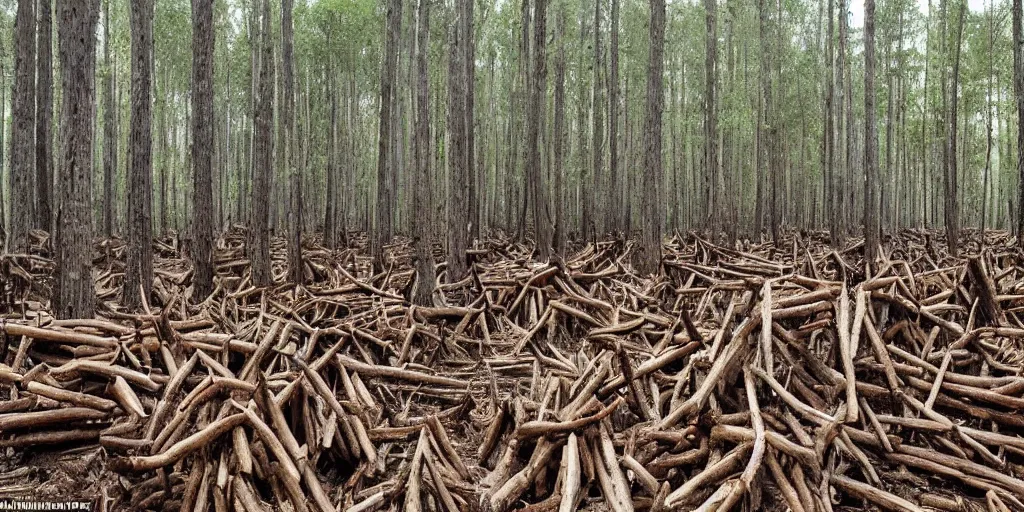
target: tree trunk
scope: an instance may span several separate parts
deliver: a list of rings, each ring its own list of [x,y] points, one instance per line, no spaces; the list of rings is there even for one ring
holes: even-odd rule
[[[764,0],[759,0],[757,4],[759,40],[760,49],[759,56],[759,74],[760,90],[757,95],[757,100],[755,146],[755,174],[756,178],[755,193],[755,209],[754,220],[756,237],[761,237],[764,229],[764,220],[766,207],[768,171],[767,166],[767,129],[766,122],[767,106],[766,102],[770,84],[767,50],[766,15],[763,4]]]
[[[302,178],[295,157],[295,102],[293,60],[293,31],[292,12],[293,0],[281,0],[281,20],[283,93],[280,100],[281,110],[281,129],[284,134],[282,151],[285,170],[289,177],[290,190],[288,218],[287,252],[289,281],[300,284],[303,280],[303,271],[301,253],[301,236],[303,225],[303,197]]]
[[[711,230],[712,239],[716,240],[722,228],[722,216],[719,193],[725,192],[720,184],[721,180],[718,158],[717,135],[717,122],[718,118],[716,105],[717,59],[717,39],[716,6],[717,0],[704,0],[706,28],[705,51],[705,154],[706,172],[709,179],[706,183],[707,218],[706,224]]]
[[[36,18],[35,14],[36,0],[18,0],[15,22],[14,39],[14,82],[11,111],[12,120],[11,137],[11,192],[12,198],[10,236],[12,250],[17,251],[27,250],[29,230],[37,224],[35,220],[36,171],[35,164],[35,100]]]
[[[324,245],[329,249],[335,249],[338,245],[338,203],[340,190],[339,189],[337,149],[337,87],[333,65],[328,60],[324,80],[328,91],[330,114],[330,124],[327,143],[326,189],[325,206],[325,215],[323,231]],[[327,47],[331,47],[330,39],[328,39]],[[330,38],[330,31],[328,31],[328,38]]]
[[[663,68],[665,33],[665,19],[666,5],[665,0],[650,0],[650,48],[647,81],[646,115],[644,133],[644,174],[642,198],[645,227],[643,231],[642,246],[637,264],[637,270],[644,274],[658,274],[661,258],[662,230],[662,218],[659,206],[656,202],[660,189],[659,185],[662,180],[662,113],[664,105],[663,78]]]
[[[393,235],[392,221],[395,203],[395,192],[392,188],[393,166],[393,133],[391,125],[393,120],[392,113],[395,95],[395,80],[397,64],[402,5],[402,0],[388,0],[387,6],[385,47],[381,73],[379,131],[378,147],[376,223],[370,237],[370,253],[377,268],[383,268],[385,264],[383,250],[384,245],[390,242]]]
[[[537,257],[541,261],[549,261],[551,253],[551,228],[548,216],[548,204],[542,166],[539,137],[543,130],[545,112],[547,76],[546,65],[546,0],[535,0],[534,9],[534,31],[532,83],[528,115],[528,130],[526,143],[529,150],[527,168],[530,195],[529,202],[532,208]]]
[[[837,76],[835,109],[837,113],[836,126],[837,144],[832,148],[837,154],[839,163],[836,175],[836,182],[846,185],[852,183],[850,173],[850,135],[852,131],[852,115],[848,106],[850,85],[846,75],[848,51],[847,47],[848,41],[847,0],[839,0],[837,15],[839,19],[839,46],[837,54],[836,70]],[[848,228],[848,212],[851,208],[852,202],[851,190],[845,186],[839,186],[837,190],[837,202],[835,206],[839,220],[840,241],[832,243],[838,247],[842,244]]]
[[[876,260],[880,234],[878,194],[878,138],[876,122],[875,93],[875,0],[865,0],[865,150],[865,186],[864,218],[865,258],[868,266],[873,266]],[[887,152],[892,149],[887,147]]]
[[[918,227],[930,227],[929,221],[930,217],[928,205],[929,193],[928,183],[930,178],[929,165],[929,138],[927,117],[930,112],[929,107],[929,86],[931,43],[932,9],[932,1],[928,0],[928,15],[926,19],[926,27],[923,88],[924,89],[920,136],[921,143],[920,154],[921,178],[921,218]]]
[[[104,62],[105,68],[103,91],[104,100],[103,171],[104,210],[103,223],[103,233],[105,237],[112,237],[114,233],[115,213],[115,200],[114,177],[117,167],[118,142],[117,131],[117,112],[115,104],[116,90],[115,64],[112,59],[110,48],[110,17],[109,12],[111,0],[106,0],[104,4]]]
[[[160,146],[161,163],[159,173],[159,187],[160,191],[159,198],[159,231],[161,235],[166,234],[170,226],[168,217],[169,213],[168,188],[169,169],[171,157],[170,150],[173,140],[174,129],[168,130],[168,101],[162,98],[159,103],[158,134],[158,139]],[[162,86],[162,90],[158,90],[158,96],[164,96],[160,93],[167,93],[167,72],[165,71],[163,79],[156,84]],[[177,123],[172,123],[173,127],[177,127]],[[239,201],[240,206],[244,201]]]
[[[217,160],[219,164],[216,179],[218,183],[217,198],[218,218],[217,229],[226,229],[228,220],[227,206],[229,202],[228,180],[232,172],[232,166],[233,162],[231,140],[232,133],[231,128],[232,122],[230,101],[225,97],[223,104],[224,115],[222,132],[224,136],[222,141],[217,142],[222,152]],[[230,66],[225,66],[225,90],[231,90],[231,77]]]
[[[464,55],[460,45],[465,44],[458,20],[462,2],[468,0],[460,0],[455,3],[455,7],[449,27],[448,107],[447,124],[449,134],[446,155],[449,179],[448,212],[448,279],[451,284],[462,279],[466,272],[466,251],[468,247],[469,224],[467,191],[469,174],[466,168],[466,143],[465,88],[465,68],[461,60]]]
[[[564,223],[564,182],[563,178],[564,166],[564,145],[566,137],[564,123],[565,97],[565,73],[566,69],[565,42],[565,9],[564,2],[560,2],[557,15],[555,39],[558,46],[555,67],[553,138],[553,164],[552,168],[553,186],[552,194],[554,199],[550,203],[553,210],[554,224],[553,244],[555,253],[559,256],[563,256],[565,252],[566,229]]]
[[[1013,67],[1013,83],[1016,103],[1017,131],[1017,159],[1018,183],[1017,233],[1018,246],[1024,247],[1024,210],[1020,205],[1024,205],[1024,129],[1020,128],[1024,126],[1024,64],[1022,54],[1024,50],[1024,34],[1022,34],[1022,0],[1013,0],[1012,13],[1012,26],[1014,50]]]
[[[193,298],[198,302],[206,299],[213,291],[214,264],[213,260],[214,238],[214,216],[212,178],[214,133],[213,90],[214,69],[213,56],[215,41],[213,22],[213,0],[192,0],[193,32],[192,107],[193,194],[195,209],[193,220],[193,235],[195,242],[193,257],[195,276],[193,284]]]
[[[778,201],[778,196],[781,174],[778,136],[779,130],[774,93],[771,59],[776,58],[775,48],[770,41],[770,36],[768,32],[768,18],[769,14],[764,4],[764,0],[759,0],[758,5],[761,43],[762,49],[760,68],[762,91],[764,107],[763,127],[761,137],[761,153],[766,167],[764,187],[767,205],[771,235],[773,241],[778,241],[779,233],[780,215]]]
[[[0,253],[7,253],[7,218],[5,213],[6,203],[4,195],[5,180],[3,179],[4,159],[3,151],[6,147],[5,142],[5,134],[6,130],[4,123],[0,123]],[[0,120],[6,119],[6,93],[7,89],[6,74],[6,68],[3,63],[6,58],[3,43],[0,43]]]
[[[272,282],[269,239],[270,223],[270,213],[269,209],[270,185],[273,162],[273,90],[274,72],[270,23],[270,13],[269,0],[262,0],[262,17],[260,34],[259,69],[258,91],[256,101],[254,125],[254,150],[253,181],[251,203],[252,219],[249,224],[249,257],[251,264],[251,281],[255,287],[268,287]]]
[[[839,182],[836,178],[836,163],[835,94],[834,39],[835,25],[834,20],[835,14],[833,0],[828,0],[828,25],[826,43],[826,59],[824,68],[826,72],[826,84],[824,136],[825,169],[827,197],[825,204],[828,209],[828,219],[831,243],[834,248],[839,248],[841,237],[837,205],[841,194],[839,187]]]
[[[589,233],[583,221],[591,215],[592,206],[588,199],[579,195],[580,184],[593,182],[593,170],[588,167],[589,153],[586,125],[586,87],[585,80],[577,80],[577,98],[578,96],[576,116],[577,150],[576,164],[579,180],[575,185],[573,193],[575,207],[573,224],[576,228],[577,236],[586,239]],[[585,48],[588,28],[585,2],[581,2],[579,16],[579,48]],[[585,67],[585,52],[581,51],[577,53],[577,69],[582,71]]]
[[[114,226],[116,213],[115,204],[114,177],[117,173],[118,163],[118,137],[117,126],[118,112],[114,101],[117,96],[117,88],[116,66],[111,55],[111,36],[110,32],[111,20],[111,0],[106,0],[103,4],[103,65],[106,69],[103,75],[103,237],[110,238],[114,236]]]
[[[989,20],[988,63],[986,105],[986,147],[982,194],[981,223],[981,240],[984,245],[985,232],[987,225],[989,188],[991,168],[991,160],[993,140],[993,132],[992,123],[993,119],[992,106],[994,69],[993,64],[994,40],[994,2],[990,0],[989,4],[988,15]]]
[[[140,0],[131,2],[132,65],[131,70],[131,111],[128,182],[127,250],[123,297],[124,304],[131,309],[142,306],[142,299],[149,299],[153,278],[152,256],[151,195],[152,178],[151,83],[153,32],[153,0]]]
[[[466,161],[468,192],[468,236],[470,240],[479,238],[481,218],[480,205],[483,197],[486,193],[486,188],[480,186],[481,166],[475,165],[476,161],[475,133],[478,129],[475,114],[475,41],[473,24],[474,0],[466,0],[461,12],[461,21],[463,33],[463,43],[466,90],[465,94],[466,140],[465,155]]]
[[[53,108],[52,38],[52,0],[39,0],[38,11],[37,43],[36,136],[35,140],[37,180],[37,198],[38,206],[36,226],[51,232],[53,220],[52,200],[53,174],[52,128]]]
[[[430,120],[428,55],[429,51],[429,0],[419,0],[416,33],[416,113],[414,150],[415,154],[415,184],[413,190],[415,211],[412,220],[412,235],[416,256],[416,283],[413,293],[413,303],[422,306],[430,306],[435,283],[434,264],[431,247],[432,243],[430,233],[432,205],[430,189],[428,185],[430,180],[429,133]]]
[[[93,232],[91,191],[94,102],[95,32],[99,11],[99,0],[58,0],[59,33],[58,38],[62,88],[61,116],[62,164],[60,168],[60,205],[56,219],[55,241],[57,269],[52,305],[53,314],[57,319],[80,318],[92,318],[94,314],[95,293],[92,276],[92,242]]]
[[[958,250],[959,222],[959,215],[957,197],[957,136],[958,114],[958,91],[961,47],[966,4],[966,0],[961,0],[959,14],[954,51],[953,68],[949,89],[950,107],[947,122],[948,127],[945,184],[945,198],[944,207],[947,242],[951,254],[957,254]]]
[[[618,128],[619,106],[619,15],[619,0],[611,0],[611,13],[609,97],[609,181],[607,185],[608,198],[606,204],[610,211],[610,231],[618,231],[627,230],[622,205],[622,181],[620,176],[618,152],[619,141]]]
[[[597,230],[607,228],[607,221],[609,217],[608,205],[602,205],[598,208],[598,198],[604,197],[601,193],[605,181],[603,167],[603,146],[604,142],[603,127],[603,111],[605,107],[603,96],[603,82],[600,76],[600,72],[603,67],[602,59],[603,55],[600,36],[601,6],[601,0],[595,0],[594,21],[594,35],[593,92],[591,105],[592,123],[592,143],[593,179],[588,183],[590,190],[584,191],[587,201],[594,206],[590,207],[591,216],[585,216],[582,220],[586,234],[585,240],[596,240],[599,234]]]

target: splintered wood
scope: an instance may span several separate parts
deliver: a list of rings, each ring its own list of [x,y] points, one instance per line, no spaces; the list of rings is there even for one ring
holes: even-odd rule
[[[118,244],[105,242],[96,269],[101,318],[54,321],[44,309],[51,266],[43,253],[4,256],[0,354],[0,497],[23,495],[45,480],[45,472],[23,471],[56,452],[93,458],[101,476],[79,488],[102,498],[101,510],[269,511],[480,510],[574,511],[579,510],[783,510],[821,512],[844,509],[1024,511],[1024,380],[1022,362],[1024,291],[1020,254],[1004,234],[968,242],[972,256],[954,259],[932,244],[928,232],[906,232],[889,241],[879,263],[865,273],[861,243],[833,251],[821,237],[792,235],[780,243],[724,248],[692,235],[670,239],[660,277],[638,277],[628,265],[632,244],[610,241],[584,246],[565,262],[531,262],[529,246],[493,239],[470,251],[474,270],[464,282],[449,283],[442,264],[434,307],[414,307],[404,298],[411,288],[410,248],[403,242],[390,247],[390,269],[373,276],[361,249],[330,251],[310,243],[304,253],[306,285],[253,289],[238,231],[220,240],[217,291],[201,305],[188,301],[191,270],[175,240],[159,240],[154,301],[141,316],[117,312],[115,290],[122,280]],[[276,242],[272,269],[278,281],[285,275],[283,242]]]

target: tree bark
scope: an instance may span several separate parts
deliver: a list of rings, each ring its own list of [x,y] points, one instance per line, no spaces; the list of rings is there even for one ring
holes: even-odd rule
[[[761,44],[762,48],[760,68],[763,102],[764,104],[760,146],[765,168],[765,181],[763,185],[767,204],[770,231],[773,241],[778,241],[780,218],[778,195],[781,175],[778,134],[779,130],[771,63],[772,59],[777,57],[774,52],[776,48],[770,41],[771,37],[768,32],[768,12],[763,0],[758,0],[758,7]]]
[[[637,264],[638,271],[644,274],[658,274],[661,258],[662,230],[662,217],[656,199],[659,193],[663,170],[662,151],[662,113],[664,105],[663,68],[665,33],[665,19],[666,5],[665,0],[650,0],[650,46],[647,83],[646,115],[644,134],[644,151],[643,212],[645,227],[643,231],[642,246]]]
[[[981,223],[982,244],[985,239],[984,235],[987,226],[989,189],[991,168],[991,159],[993,140],[993,134],[992,123],[993,119],[992,106],[994,69],[993,64],[994,40],[994,2],[990,0],[988,12],[989,24],[987,93],[986,98],[986,147],[982,194]]]
[[[954,52],[952,75],[949,88],[950,108],[948,114],[947,124],[948,128],[945,182],[945,218],[947,242],[951,254],[957,254],[958,250],[959,224],[959,216],[957,196],[958,178],[957,160],[958,92],[960,61],[966,0],[961,0],[960,5]]]
[[[270,224],[269,203],[274,144],[273,131],[273,90],[274,72],[270,23],[270,13],[269,0],[262,0],[262,16],[260,36],[258,93],[256,100],[254,126],[255,132],[254,136],[253,181],[251,201],[251,211],[252,217],[249,227],[249,257],[251,264],[251,281],[255,287],[265,287],[271,285],[272,281],[269,240]]]
[[[303,273],[301,253],[301,236],[303,224],[303,196],[302,179],[295,157],[295,105],[293,52],[293,29],[292,14],[293,0],[281,0],[281,20],[283,93],[281,99],[281,128],[284,133],[284,146],[279,150],[283,152],[286,172],[289,176],[290,190],[288,217],[288,238],[287,245],[289,281],[300,284],[303,280]]]
[[[142,304],[142,299],[150,296],[153,278],[152,255],[151,197],[152,177],[152,137],[151,86],[153,31],[153,0],[140,0],[131,2],[131,60],[131,112],[127,204],[127,250],[123,297],[124,304],[130,308],[139,308]]]
[[[607,186],[608,199],[606,203],[610,211],[610,231],[620,231],[627,230],[622,203],[622,182],[620,174],[618,149],[619,143],[618,127],[619,109],[619,22],[620,0],[611,0],[611,19],[609,81],[609,180]]]
[[[553,247],[556,254],[560,256],[565,254],[566,228],[564,224],[564,181],[563,177],[564,169],[564,145],[566,137],[564,124],[565,98],[565,74],[566,68],[565,41],[565,9],[564,2],[560,2],[557,15],[555,39],[558,46],[555,67],[554,112],[553,127],[553,164],[552,169],[553,187],[552,194],[554,198],[551,203],[554,220]]]
[[[330,126],[328,135],[327,154],[325,215],[323,235],[324,245],[329,249],[334,249],[338,247],[338,220],[340,208],[338,202],[340,198],[339,181],[339,175],[337,148],[337,119],[338,113],[337,86],[334,68],[331,61],[327,61],[325,83],[328,91],[330,110]],[[328,40],[327,46],[332,48],[330,38],[331,31],[327,30]]]
[[[99,10],[99,0],[57,0],[59,31],[58,37],[62,90],[61,115],[61,136],[60,197],[55,236],[57,276],[52,302],[53,315],[58,319],[77,318],[93,318],[95,294],[92,276],[92,238],[93,234],[91,189],[94,101],[95,33]]]
[[[716,100],[717,64],[717,39],[716,6],[717,0],[704,0],[706,28],[705,51],[705,154],[706,172],[709,179],[706,183],[706,203],[708,208],[706,225],[710,227],[713,239],[717,239],[722,227],[722,216],[719,193],[724,192],[721,182],[721,171],[718,160],[717,133],[717,122],[718,118]]]
[[[838,183],[845,184],[851,183],[850,176],[850,134],[853,128],[848,110],[848,97],[849,86],[846,73],[848,52],[847,48],[848,42],[848,5],[847,0],[839,0],[837,15],[839,19],[839,46],[835,71],[837,75],[835,108],[837,114],[835,131],[836,129],[837,142],[833,147],[838,159],[839,163],[835,178]],[[837,188],[837,202],[835,206],[839,220],[840,239],[832,243],[838,247],[842,244],[848,228],[848,211],[851,207],[852,199],[850,190],[843,186]]]
[[[875,0],[865,0],[865,144],[866,148],[864,188],[865,186],[864,219],[865,256],[868,266],[874,265],[877,255],[880,233],[878,195],[878,136],[876,123],[875,88]]]
[[[479,238],[481,219],[480,205],[483,197],[486,193],[486,188],[480,186],[481,182],[480,178],[482,166],[475,165],[476,157],[475,134],[478,128],[475,115],[475,40],[473,23],[474,19],[474,8],[475,0],[466,0],[461,11],[461,23],[464,36],[462,48],[464,52],[463,63],[465,67],[465,83],[466,88],[465,97],[466,137],[465,156],[466,160],[468,192],[468,236],[470,240]]]
[[[539,136],[543,132],[546,98],[546,13],[546,0],[534,0],[534,35],[531,97],[529,103],[527,145],[529,149],[527,167],[530,196],[529,200],[532,208],[537,257],[542,261],[550,260],[551,253],[551,228],[548,216],[548,204],[543,174]]]
[[[430,120],[428,55],[429,51],[429,16],[430,0],[419,0],[417,19],[416,42],[416,114],[414,150],[415,156],[414,214],[412,218],[412,234],[416,257],[416,283],[413,293],[413,304],[429,307],[432,303],[431,298],[435,285],[434,263],[431,248],[432,237],[430,235],[433,205],[429,185],[430,178],[429,133]]]
[[[839,182],[836,178],[836,155],[835,98],[834,35],[835,30],[834,25],[835,10],[833,0],[828,0],[826,51],[826,61],[824,67],[826,71],[826,86],[824,136],[825,167],[827,198],[825,204],[828,209],[828,219],[831,243],[834,248],[839,248],[842,236],[839,227],[839,218],[837,204],[840,199]]]
[[[374,260],[374,264],[379,268],[384,268],[383,246],[390,242],[393,235],[392,221],[395,203],[395,193],[392,182],[394,161],[392,120],[392,112],[395,101],[395,80],[397,64],[402,7],[402,0],[388,0],[387,5],[385,46],[381,71],[379,128],[377,174],[377,192],[376,221],[370,239],[370,253]]]
[[[1024,129],[1019,127],[1024,127],[1024,64],[1022,54],[1024,50],[1024,34],[1022,34],[1022,0],[1013,0],[1012,13],[1012,24],[1014,56],[1013,61],[1013,82],[1016,104],[1016,115],[1018,124],[1017,135],[1017,161],[1018,181],[1017,233],[1018,246],[1024,247],[1024,210],[1020,205],[1024,205]]]
[[[37,177],[36,177],[38,210],[35,226],[51,232],[53,223],[53,156],[52,143],[53,91],[52,52],[52,0],[39,0],[38,9],[37,44],[36,131],[35,141]]]
[[[4,158],[0,155],[0,253],[7,253],[7,217],[4,210],[7,206],[4,195]],[[6,58],[3,43],[0,41],[0,119],[6,119],[6,94],[7,90],[6,73],[6,68],[3,63]],[[5,138],[6,128],[0,123],[0,153],[6,147]]]
[[[592,181],[592,171],[588,165],[589,160],[588,156],[589,152],[586,125],[586,101],[582,101],[586,94],[586,87],[585,80],[577,80],[577,96],[580,100],[576,102],[576,122],[577,146],[575,163],[581,183],[588,183]],[[578,237],[583,238],[587,234],[581,219],[589,215],[591,206],[585,199],[580,197],[578,185],[572,189],[572,195],[574,208],[572,222]],[[585,3],[581,1],[578,15],[579,23],[579,37],[578,44],[580,48],[584,48],[588,37],[588,17]],[[577,55],[576,67],[581,70],[585,68],[585,52],[579,51]]]
[[[193,189],[195,209],[193,219],[193,234],[195,241],[193,260],[195,268],[195,278],[193,284],[193,298],[198,302],[206,299],[213,291],[214,264],[213,259],[214,237],[214,214],[212,180],[214,134],[213,89],[214,68],[213,57],[215,38],[213,23],[213,0],[192,0],[193,31],[192,112]]]
[[[158,139],[160,147],[161,161],[159,173],[159,210],[158,214],[159,220],[159,234],[166,234],[170,228],[169,219],[168,183],[171,154],[170,148],[173,142],[177,123],[172,123],[172,129],[168,131],[168,108],[167,99],[161,98],[159,104],[158,131]],[[164,96],[159,93],[167,93],[167,72],[165,71],[163,79],[158,81],[157,86],[162,84],[163,90],[158,90],[158,96]],[[239,201],[239,205],[243,204],[243,201]]]
[[[36,18],[35,14],[36,0],[18,0],[15,20],[14,41],[14,81],[11,111],[12,120],[11,137],[11,209],[10,246],[16,251],[24,251],[27,247],[29,230],[36,226],[35,217],[36,174],[35,163],[35,102]]]
[[[469,172],[466,168],[466,136],[465,95],[464,66],[461,60],[465,53],[460,48],[464,42],[458,19],[461,0],[456,2],[449,26],[448,104],[447,123],[449,132],[446,156],[449,177],[448,216],[448,278],[451,283],[461,280],[465,275],[467,269],[466,258],[469,230],[467,184]]]
[[[597,198],[604,197],[601,192],[605,181],[602,161],[604,140],[603,129],[603,111],[605,107],[603,96],[603,83],[600,76],[600,72],[603,67],[602,59],[603,55],[600,35],[601,7],[601,0],[595,0],[594,21],[594,36],[593,91],[591,107],[592,121],[592,175],[592,180],[587,184],[591,187],[589,191],[585,191],[585,200],[592,205],[590,209],[591,215],[585,215],[582,220],[586,235],[585,240],[596,240],[599,235],[598,229],[606,229],[609,216],[608,205],[602,205],[598,208]]]
[[[117,125],[117,112],[115,104],[116,90],[115,64],[112,58],[110,47],[110,0],[106,0],[104,4],[104,62],[105,68],[103,89],[104,103],[103,168],[104,213],[103,220],[103,235],[108,238],[113,236],[116,212],[115,207],[115,200],[114,177],[117,167],[118,146]]]

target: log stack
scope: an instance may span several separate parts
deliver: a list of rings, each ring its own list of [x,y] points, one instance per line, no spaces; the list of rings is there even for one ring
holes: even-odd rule
[[[240,235],[230,234],[219,241],[217,291],[201,304],[188,301],[191,269],[173,240],[162,242],[153,302],[141,315],[120,311],[109,288],[120,281],[115,250],[97,266],[101,318],[55,321],[44,309],[47,265],[44,256],[17,256],[18,293],[10,295],[0,325],[0,449],[26,467],[42,467],[49,453],[94,453],[102,476],[81,489],[101,496],[101,510],[460,510],[794,510],[1024,510],[1024,394],[1021,266],[1012,238],[995,235],[966,242],[971,255],[957,259],[932,246],[927,233],[909,231],[887,241],[882,260],[865,266],[858,241],[837,251],[817,234],[791,234],[781,242],[723,247],[692,234],[669,239],[660,276],[636,276],[629,264],[633,244],[614,239],[580,247],[567,260],[533,262],[530,245],[497,238],[472,249],[473,273],[461,282],[448,282],[443,263],[437,266],[439,282],[432,307],[412,306],[405,298],[412,275],[409,246],[403,239],[389,248],[389,269],[374,275],[359,245],[335,252],[308,242],[304,261],[307,284],[251,288]],[[15,473],[0,466],[0,495],[24,493],[26,485],[4,479],[39,479],[41,472]],[[274,275],[284,278],[284,246],[275,243]]]

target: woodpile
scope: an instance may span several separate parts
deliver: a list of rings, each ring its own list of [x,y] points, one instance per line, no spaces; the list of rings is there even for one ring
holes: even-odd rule
[[[670,239],[659,278],[636,276],[629,264],[633,243],[612,240],[580,247],[571,258],[547,263],[530,260],[530,246],[494,238],[470,250],[474,270],[463,282],[449,283],[442,263],[434,307],[414,307],[405,299],[413,279],[407,242],[389,247],[391,268],[374,276],[361,248],[331,251],[310,242],[304,251],[307,286],[250,287],[241,233],[231,232],[219,242],[217,292],[202,304],[189,301],[190,267],[177,240],[159,240],[155,300],[142,315],[119,311],[115,302],[121,269],[115,242],[95,266],[101,318],[54,321],[44,309],[47,275],[52,268],[41,255],[5,256],[0,348],[0,452],[26,466],[52,452],[94,453],[105,476],[87,490],[102,495],[100,510],[366,511],[371,510],[789,510],[805,512],[849,509],[987,511],[1024,510],[1024,376],[1021,255],[1004,234],[969,240],[964,258],[950,257],[927,232],[907,232],[887,241],[881,262],[865,272],[860,242],[834,251],[819,234],[792,234],[779,243],[726,248],[690,234]],[[22,471],[0,468],[0,496],[23,493]],[[278,281],[285,276],[283,241],[275,243],[272,271]]]

